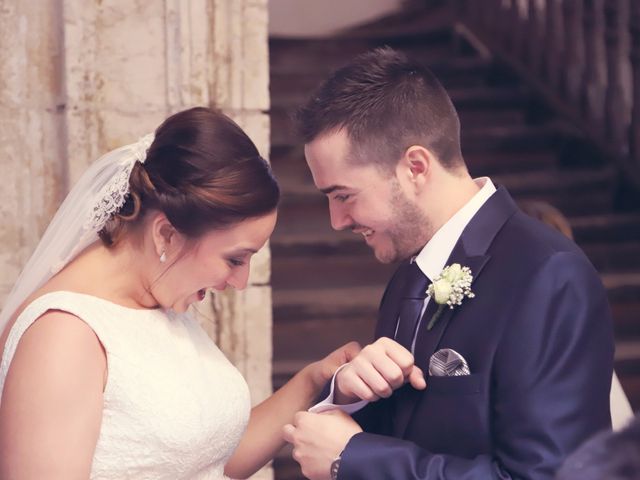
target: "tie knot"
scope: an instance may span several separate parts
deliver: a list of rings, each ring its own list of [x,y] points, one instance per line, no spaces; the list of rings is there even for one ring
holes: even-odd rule
[[[405,285],[404,294],[405,298],[419,298],[423,299],[427,297],[426,291],[430,281],[426,275],[420,269],[415,261],[408,265],[405,276]]]

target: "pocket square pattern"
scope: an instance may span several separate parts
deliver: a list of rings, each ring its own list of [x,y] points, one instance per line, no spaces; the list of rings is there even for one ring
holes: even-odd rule
[[[441,377],[446,376],[457,376],[470,375],[470,370],[466,361],[462,355],[452,349],[440,349],[431,356],[429,363],[429,375]]]

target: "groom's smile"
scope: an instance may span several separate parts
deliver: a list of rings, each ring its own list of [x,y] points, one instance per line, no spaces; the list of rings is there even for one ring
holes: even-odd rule
[[[354,234],[362,235],[368,246],[372,248],[377,259],[383,263],[390,263],[409,257],[427,241],[421,233],[422,226],[426,224],[418,208],[407,196],[394,172],[384,171],[375,165],[363,164],[353,157],[350,147],[350,141],[345,128],[320,135],[305,146],[305,156],[317,188],[327,196],[332,229],[338,230],[351,230]]]

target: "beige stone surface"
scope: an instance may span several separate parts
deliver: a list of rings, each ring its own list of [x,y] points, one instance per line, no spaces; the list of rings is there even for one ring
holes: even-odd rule
[[[268,48],[267,37],[268,13],[266,1],[234,0],[214,0],[213,36],[213,65],[229,64],[227,71],[218,68],[213,76],[212,89],[212,98],[215,104],[226,111],[231,110],[249,110],[264,111],[269,108],[268,71]]]
[[[267,22],[267,0],[102,0],[94,3],[81,0],[54,0],[43,2],[0,0],[0,167],[4,184],[0,194],[0,303],[4,298],[68,189],[91,162],[110,149],[131,142],[154,129],[169,114],[196,105],[217,105],[245,128],[266,159],[269,149],[269,120],[265,111],[269,109]],[[243,292],[229,290],[209,298],[197,307],[197,313],[205,329],[244,374],[250,386],[254,403],[264,399],[271,391],[271,319],[270,254],[267,246],[252,259],[250,286]],[[269,467],[254,478],[273,478]]]
[[[62,55],[62,38],[54,20],[59,17],[57,1],[39,5],[32,3],[2,0],[0,4],[0,112],[0,169],[3,185],[0,191],[0,297],[2,302],[38,240],[61,199],[65,188],[65,145],[60,120],[62,116],[60,107],[63,100],[63,89],[60,62]]]

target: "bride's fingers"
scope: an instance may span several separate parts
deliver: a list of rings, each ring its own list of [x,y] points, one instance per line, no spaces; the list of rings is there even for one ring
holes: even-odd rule
[[[360,344],[356,341],[352,341],[342,347],[346,358],[346,362],[348,362],[355,358],[362,348]]]

